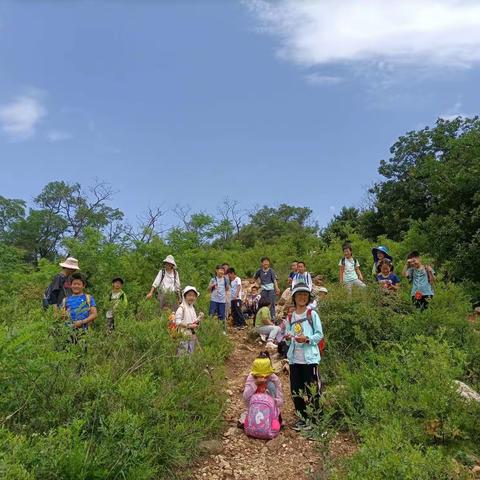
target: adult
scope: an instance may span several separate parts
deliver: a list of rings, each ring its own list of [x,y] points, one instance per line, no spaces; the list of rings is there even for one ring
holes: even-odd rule
[[[151,288],[146,297],[148,299],[152,298],[156,289],[158,293],[157,296],[159,303],[161,309],[168,309],[175,312],[179,304],[181,287],[179,274],[177,270],[177,265],[173,256],[169,254],[163,261],[163,267],[158,273],[153,283]]]
[[[67,298],[72,295],[71,284],[71,275],[80,270],[77,258],[69,257],[64,261],[58,265],[63,268],[52,280],[50,284],[45,291],[43,301],[43,305],[45,309],[52,305],[56,309],[62,305],[65,298]]]
[[[290,379],[291,391],[295,408],[299,419],[293,428],[298,431],[307,428],[308,415],[307,411],[309,404],[318,409],[321,390],[321,382],[318,369],[321,358],[318,344],[323,337],[323,331],[321,321],[317,312],[308,308],[313,299],[311,291],[306,284],[297,284],[292,291],[292,295],[294,306],[294,311],[287,321],[285,338],[289,344],[287,356],[290,369]]]
[[[302,261],[297,261],[297,271],[293,277],[292,282],[292,288],[294,288],[296,284],[305,283],[312,291],[313,285],[312,278],[310,273],[306,269],[306,264]]]
[[[256,272],[254,277],[261,291],[261,297],[270,301],[270,309],[271,317],[275,319],[275,305],[276,295],[280,295],[277,276],[274,270],[270,266],[270,259],[264,256],[261,260],[261,268]]]
[[[380,272],[383,261],[386,260],[392,265],[391,271],[393,272],[393,259],[389,252],[388,247],[381,245],[377,246],[372,249],[372,254],[374,262],[372,268],[372,275],[376,278]]]
[[[233,321],[233,326],[238,329],[242,329],[245,328],[246,324],[242,311],[242,302],[243,290],[241,278],[237,275],[235,269],[232,267],[230,267],[227,272],[230,284],[231,309]]]

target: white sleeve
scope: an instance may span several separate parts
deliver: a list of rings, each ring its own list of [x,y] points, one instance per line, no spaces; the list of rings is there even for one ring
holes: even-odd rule
[[[178,325],[182,324],[183,322],[184,311],[182,306],[179,306],[175,314],[175,323]]]
[[[160,285],[162,273],[162,270],[160,270],[155,278],[155,279],[152,285],[153,288],[158,289]]]

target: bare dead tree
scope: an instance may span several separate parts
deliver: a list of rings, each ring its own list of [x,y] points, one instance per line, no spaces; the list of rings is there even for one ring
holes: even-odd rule
[[[240,208],[240,202],[226,197],[223,201],[222,205],[218,208],[218,212],[222,221],[227,221],[232,224],[236,233],[238,239],[243,222],[243,220],[247,214],[246,210]]]

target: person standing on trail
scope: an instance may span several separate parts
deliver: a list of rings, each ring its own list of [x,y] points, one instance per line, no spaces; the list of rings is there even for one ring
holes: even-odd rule
[[[239,276],[238,277],[234,268],[230,267],[227,272],[230,283],[231,309],[234,328],[241,329],[245,328],[246,324],[242,311],[242,299],[243,291],[242,282]]]
[[[435,273],[431,266],[423,265],[419,251],[412,251],[407,258],[407,262],[403,268],[402,275],[410,280],[412,283],[411,295],[414,306],[422,310],[427,308],[434,295],[433,287],[435,282]]]
[[[256,273],[254,277],[258,285],[261,290],[261,297],[270,300],[270,307],[271,317],[275,319],[275,307],[276,295],[280,295],[280,292],[278,284],[277,276],[274,270],[270,266],[270,259],[267,257],[263,257],[261,260],[261,267]]]
[[[313,299],[311,291],[306,284],[297,284],[292,291],[292,297],[294,305],[294,310],[291,316],[287,320],[285,328],[285,339],[289,345],[287,356],[290,369],[290,378],[291,392],[296,412],[299,418],[293,428],[297,431],[311,427],[307,424],[308,418],[307,406],[311,405],[314,409],[318,409],[321,390],[321,382],[319,374],[319,365],[321,358],[320,350],[318,344],[323,338],[323,331],[321,321],[317,312],[308,308]]]
[[[291,286],[294,277],[297,272],[298,268],[298,263],[297,261],[293,261],[291,264],[291,270],[289,275],[288,282],[289,286]]]
[[[345,285],[347,289],[351,292],[352,286],[356,286],[362,288],[367,287],[363,281],[363,275],[360,269],[360,265],[357,259],[354,258],[352,254],[352,248],[350,244],[347,243],[343,245],[343,251],[344,257],[340,260],[339,265],[339,279],[340,283]]]
[[[175,314],[175,323],[177,328],[184,338],[180,341],[179,346],[177,351],[177,355],[192,354],[196,348],[198,340],[197,337],[196,332],[204,316],[203,312],[197,315],[194,305],[199,295],[199,293],[195,287],[191,286],[186,286],[183,291],[182,297],[182,301]]]
[[[312,291],[313,285],[312,278],[310,273],[306,269],[306,265],[302,260],[297,263],[297,271],[293,277],[292,282],[292,288],[294,288],[296,284],[302,283],[306,284]]]
[[[62,269],[52,280],[50,284],[45,291],[43,299],[43,305],[44,309],[48,309],[49,306],[53,305],[55,310],[62,305],[64,299],[72,295],[71,284],[71,275],[79,270],[78,259],[69,256],[65,261],[59,264]]]
[[[217,265],[215,275],[211,280],[208,288],[210,293],[211,301],[210,299],[209,316],[215,316],[222,322],[224,327],[224,333],[226,333],[226,309],[227,293],[229,290],[229,284],[227,278],[225,277],[225,273],[223,265]]]
[[[225,318],[227,321],[231,312],[231,289],[227,291],[226,296],[226,305],[225,314]],[[229,286],[230,286],[230,280],[228,275],[228,271],[230,267],[231,266],[227,263],[225,261],[222,265],[222,266],[224,270],[225,279],[226,279]]]
[[[394,268],[393,267],[393,259],[389,252],[388,247],[381,245],[372,249],[372,254],[374,262],[372,268],[372,274],[375,280],[377,276],[381,271],[381,266],[385,259],[391,264],[391,271],[393,272]]]
[[[168,309],[171,311],[175,311],[179,303],[181,286],[180,279],[175,260],[172,255],[168,255],[163,262],[163,268],[158,273],[146,298],[148,299],[152,298],[156,289],[158,292],[158,299],[161,310]]]

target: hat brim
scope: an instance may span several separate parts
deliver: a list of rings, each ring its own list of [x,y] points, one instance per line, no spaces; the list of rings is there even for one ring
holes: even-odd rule
[[[192,292],[194,292],[198,298],[200,295],[200,294],[196,289],[192,288],[189,289],[184,291],[183,293],[183,297],[185,297],[187,293]]]
[[[392,263],[393,260],[393,257],[382,250],[380,250],[377,248],[373,248],[372,250],[372,254],[374,258],[374,261],[377,262],[378,260],[378,252],[382,252],[383,253],[385,258],[389,259]]]
[[[78,270],[80,269],[78,265],[74,265],[65,263],[59,263],[59,266],[63,268],[67,268],[73,270]]]

